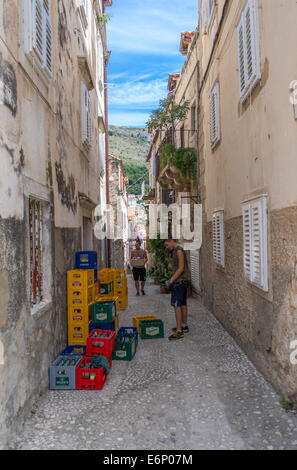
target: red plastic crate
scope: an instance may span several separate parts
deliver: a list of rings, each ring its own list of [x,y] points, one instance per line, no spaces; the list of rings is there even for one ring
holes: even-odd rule
[[[94,329],[87,338],[87,343],[86,356],[103,355],[106,357],[110,357],[113,351],[115,343],[115,335],[116,335],[115,331]],[[99,334],[101,333],[110,335],[106,338],[102,338],[94,336],[96,333]]]
[[[100,369],[94,369],[82,368],[86,363],[90,363],[91,357],[84,357],[78,365],[76,369],[76,389],[83,390],[87,389],[90,390],[102,390],[106,381],[108,374],[102,366]],[[110,356],[109,361],[110,365],[112,360]]]

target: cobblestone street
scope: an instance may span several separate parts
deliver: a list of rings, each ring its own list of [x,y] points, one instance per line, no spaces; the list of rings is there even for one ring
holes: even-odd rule
[[[189,323],[190,333],[177,342],[171,342],[167,339],[175,323],[169,295],[161,295],[151,280],[147,283],[146,296],[136,297],[132,280],[129,275],[129,306],[120,316],[120,326],[132,325],[132,316],[154,314],[164,321],[165,339],[139,340],[136,356],[131,362],[114,361],[106,385],[102,391],[46,391],[36,405],[36,412],[29,417],[23,431],[10,446],[14,449],[39,449],[152,450],[241,449],[297,449],[297,416],[285,411],[279,404],[280,398],[256,370],[241,350],[209,312],[194,298],[189,298]]]

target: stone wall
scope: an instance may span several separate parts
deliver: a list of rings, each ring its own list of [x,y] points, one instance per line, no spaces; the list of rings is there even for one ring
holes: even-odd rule
[[[294,399],[297,403],[297,366],[290,363],[290,343],[297,339],[296,305],[297,299],[297,254],[296,250],[297,206],[279,211],[273,211],[270,215],[270,293],[265,293],[248,282],[244,277],[243,262],[243,249],[242,218],[240,217],[225,221],[225,268],[217,267],[213,261],[212,236],[212,227],[211,222],[205,226],[202,253],[202,272],[203,294],[204,303],[211,309],[216,317],[240,345],[263,374],[284,397]]]

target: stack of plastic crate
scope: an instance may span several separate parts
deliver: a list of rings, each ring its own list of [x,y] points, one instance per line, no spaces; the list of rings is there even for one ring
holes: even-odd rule
[[[89,327],[90,334],[93,329],[109,330],[117,332],[119,328],[119,312],[117,302],[117,297],[112,297],[102,296],[95,301],[91,308],[91,321]]]
[[[109,268],[106,268],[99,271],[98,272],[98,280],[99,280],[101,284],[100,295],[103,296],[113,296],[114,294],[114,275],[113,270]]]
[[[100,280],[98,280],[98,257],[97,252],[93,251],[79,251],[81,252],[76,252],[75,261],[75,269],[79,270],[81,269],[94,270],[94,274],[95,298],[99,296],[101,292]]]
[[[92,304],[94,303],[95,297],[94,270],[81,269],[83,270],[73,270],[67,272],[67,291],[68,313],[68,345],[86,345],[87,336],[89,335],[89,326]]]
[[[114,293],[119,299],[120,310],[126,310],[128,303],[128,294],[127,279],[126,275],[125,270],[119,269],[115,269],[114,272]]]

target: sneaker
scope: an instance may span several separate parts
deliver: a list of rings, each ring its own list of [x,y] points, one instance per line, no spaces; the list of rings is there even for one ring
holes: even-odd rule
[[[176,330],[168,339],[171,340],[176,340],[180,339],[184,337],[184,333],[182,332],[180,332]]]
[[[138,293],[137,291],[136,296],[140,296],[139,291]]]
[[[186,326],[182,328],[182,332],[185,333],[189,333],[189,328],[190,327]],[[174,332],[178,330],[176,328],[172,328],[173,333]]]
[[[142,292],[142,295],[146,295],[144,291],[145,290],[140,291]]]

